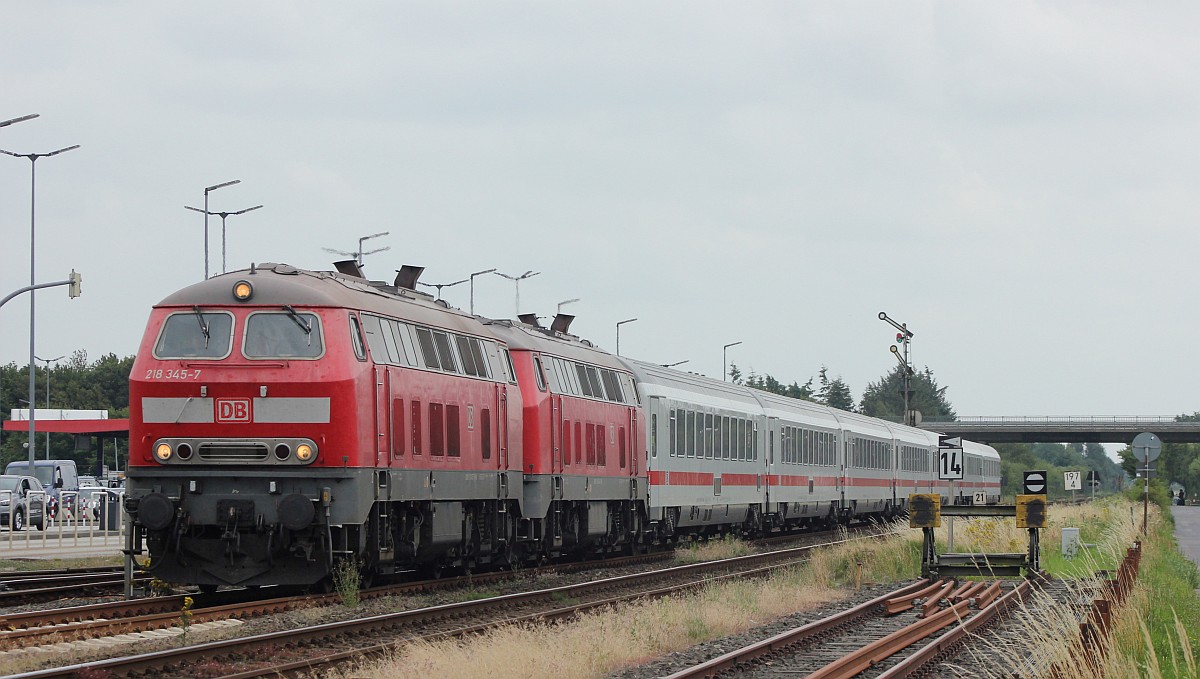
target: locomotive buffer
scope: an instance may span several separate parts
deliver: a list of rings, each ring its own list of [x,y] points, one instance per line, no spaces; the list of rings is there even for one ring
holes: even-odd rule
[[[1025,471],[1024,494],[1018,495],[1014,505],[956,505],[942,506],[940,494],[913,494],[909,496],[910,526],[922,528],[923,534],[922,561],[922,577],[933,579],[962,576],[1020,577],[1023,569],[1026,577],[1033,577],[1040,569],[1039,530],[1047,526],[1046,499],[1046,471]],[[941,526],[941,516],[984,517],[1015,516],[1018,528],[1028,529],[1028,550],[1024,553],[951,553],[937,554],[934,529]]]

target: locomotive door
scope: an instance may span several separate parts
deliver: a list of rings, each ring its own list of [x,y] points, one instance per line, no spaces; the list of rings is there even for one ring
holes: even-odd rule
[[[375,452],[374,467],[384,467],[388,466],[390,455],[390,447],[388,438],[391,428],[390,424],[391,408],[389,408],[390,394],[390,372],[385,368],[373,367],[375,399],[375,427],[374,446]]]
[[[628,427],[623,440],[619,443],[628,451],[629,465],[629,476],[634,477],[638,475],[640,451],[637,445],[639,438],[637,434],[638,415],[636,409],[628,408]],[[650,437],[654,439],[657,435],[657,432],[650,432]],[[658,406],[656,398],[654,405]],[[651,416],[652,423],[655,418]]]
[[[508,453],[509,437],[507,397],[507,387],[503,385],[496,385],[497,425],[496,430],[499,443],[497,450],[496,463],[498,469],[504,470],[508,469]]]
[[[552,452],[552,458],[551,473],[563,473],[564,469],[563,450],[563,424],[562,397],[557,394],[551,393],[550,398],[551,409],[550,428],[550,436]]]

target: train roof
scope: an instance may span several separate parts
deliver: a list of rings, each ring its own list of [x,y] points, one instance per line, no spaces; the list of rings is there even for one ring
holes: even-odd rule
[[[482,320],[421,292],[333,272],[304,270],[287,264],[266,263],[258,266],[222,274],[181,289],[167,296],[155,307],[230,306],[255,306],[333,307],[359,310],[439,328],[450,329],[469,334],[487,336],[491,333],[483,326]],[[235,300],[232,293],[233,284],[243,279],[253,285],[253,297],[243,304]]]
[[[491,332],[507,344],[510,349],[532,351],[626,372],[628,368],[612,354],[576,336],[516,321],[506,320],[484,320],[483,322]]]

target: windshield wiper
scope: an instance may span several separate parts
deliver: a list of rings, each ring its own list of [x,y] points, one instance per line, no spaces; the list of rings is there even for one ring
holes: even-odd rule
[[[290,305],[283,305],[282,307],[288,314],[292,321],[306,333],[307,344],[311,345],[311,334],[312,330],[309,320],[302,318]]]
[[[205,339],[205,349],[208,349],[210,337],[210,331],[208,326],[204,319],[203,314],[198,306],[193,306],[193,310],[198,320],[201,331]]]

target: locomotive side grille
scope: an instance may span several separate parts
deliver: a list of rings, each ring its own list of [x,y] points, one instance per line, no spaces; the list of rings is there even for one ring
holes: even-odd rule
[[[203,443],[199,445],[198,454],[201,459],[230,461],[231,460],[256,461],[266,460],[269,453],[268,447],[264,444],[239,443],[233,444],[209,443]]]

